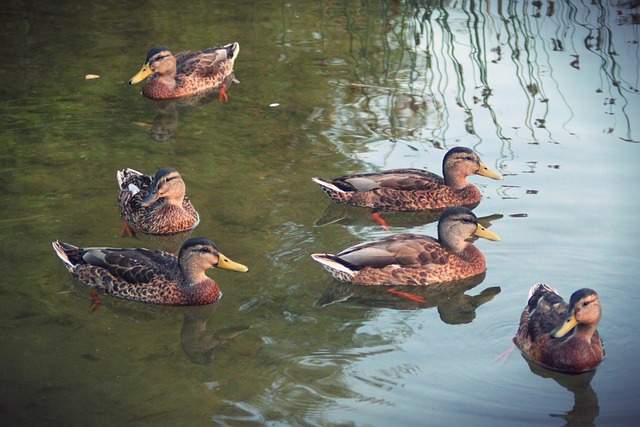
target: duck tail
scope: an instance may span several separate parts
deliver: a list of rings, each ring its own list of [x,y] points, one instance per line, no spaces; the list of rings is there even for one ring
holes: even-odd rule
[[[142,177],[143,175],[142,173],[134,169],[126,168],[127,169],[118,170],[116,173],[116,178],[120,189],[123,190],[127,189],[128,185],[133,177]]]
[[[353,267],[344,262],[338,257],[336,255],[324,253],[317,253],[310,256],[319,263],[337,280],[345,282],[352,282],[357,272]]]
[[[240,49],[239,44],[238,42],[234,42],[229,44],[223,47],[227,48],[228,56],[229,59],[236,60],[234,59],[238,56]]]
[[[79,249],[78,247],[56,240],[52,244],[53,248],[57,255],[62,261],[65,265],[68,270],[72,272],[76,265],[70,260],[68,252]]]
[[[540,282],[531,287],[532,288],[529,290],[528,301],[529,308],[534,310],[537,305],[539,300],[549,293],[557,294],[556,290],[548,285]]]
[[[317,177],[313,177],[312,181],[319,185],[329,198],[339,203],[348,203],[352,198],[354,192],[346,191],[336,186],[333,182]]]

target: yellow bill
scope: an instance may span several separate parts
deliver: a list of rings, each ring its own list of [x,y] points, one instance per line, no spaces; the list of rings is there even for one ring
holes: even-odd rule
[[[564,336],[568,333],[577,325],[577,321],[574,313],[571,313],[570,317],[565,320],[562,325],[559,326],[551,332],[551,338],[559,338]]]
[[[134,76],[130,79],[129,84],[131,85],[136,84],[148,77],[148,76],[152,74],[152,71],[150,67],[148,62],[143,65],[143,66],[141,70]]]
[[[219,253],[219,260],[216,267],[230,270],[242,272],[248,272],[248,267],[239,263],[234,262],[225,256],[221,253]]]
[[[475,232],[473,234],[479,237],[485,238],[489,240],[496,241],[501,241],[501,237],[485,228],[481,224],[477,224],[477,228]]]
[[[487,177],[493,179],[499,180],[503,180],[504,179],[502,175],[488,168],[484,163],[480,162],[480,167],[476,174]]]

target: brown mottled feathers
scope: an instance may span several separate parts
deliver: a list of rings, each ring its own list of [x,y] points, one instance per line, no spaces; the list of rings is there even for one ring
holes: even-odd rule
[[[117,172],[117,178],[119,186],[118,202],[122,218],[136,231],[148,234],[168,235],[194,229],[199,224],[199,216],[189,199],[184,193],[185,189],[184,181],[176,170],[171,168],[163,168],[158,171],[155,176],[145,175],[132,169],[125,169]],[[159,187],[162,195],[148,204],[142,202],[153,192],[157,192]],[[175,203],[169,203],[167,199],[174,199]]]
[[[208,268],[217,267],[246,272],[247,268],[230,260],[222,255],[211,241],[201,238],[190,238],[183,244],[178,257],[166,252],[141,248],[115,248],[97,247],[81,248],[62,242],[56,241],[52,244],[55,251],[73,277],[103,292],[115,297],[142,302],[173,305],[200,305],[214,303],[221,295],[218,285],[204,273]]]
[[[600,364],[604,357],[603,345],[596,328],[602,315],[598,297],[594,290],[584,288],[573,293],[569,305],[560,297],[554,289],[545,284],[540,283],[531,288],[529,300],[521,315],[518,331],[513,341],[527,358],[550,369],[571,373],[578,373],[594,369]]]
[[[120,298],[143,302],[177,305],[193,305],[206,304],[219,299],[220,292],[214,281],[207,293],[208,297],[199,300],[191,299],[182,286],[184,279],[177,258],[173,255],[165,252],[145,249],[97,248],[79,248],[63,242],[54,242],[54,248],[62,260],[61,252],[68,258],[67,267],[75,278],[107,294]]]
[[[233,61],[227,61],[227,57],[233,58],[232,44],[224,47],[216,47],[207,49],[200,51],[194,50],[182,52],[175,55],[176,61],[176,79],[181,79],[188,78],[192,75],[196,75],[204,78],[211,78],[222,74],[226,75],[231,72],[233,65]]]
[[[465,178],[470,175],[478,174],[495,179],[502,179],[501,175],[486,168],[472,150],[462,147],[457,147],[448,151],[443,160],[443,168],[444,178],[425,170],[408,168],[342,176],[330,181],[320,178],[312,178],[333,201],[350,205],[371,208],[382,211],[405,211],[440,210],[453,206],[475,207],[481,199],[481,192]]]
[[[449,254],[434,237],[406,233],[404,234],[392,235],[377,241],[360,244],[340,252],[337,256],[349,263],[358,267],[365,266],[379,268],[395,264],[405,267],[420,267],[430,264],[444,264],[448,260]]]
[[[157,46],[149,50],[145,64],[139,73],[130,80],[129,84],[136,84],[147,77],[147,81],[142,90],[144,96],[151,99],[169,99],[189,96],[219,88],[223,91],[225,80],[232,77],[234,64],[239,52],[239,43],[231,43],[226,45],[198,51],[193,50],[178,53],[174,55],[165,46]]]
[[[338,280],[363,285],[400,285],[423,286],[463,279],[483,273],[486,269],[485,258],[477,248],[464,240],[474,233],[482,237],[499,240],[498,236],[486,230],[479,232],[476,216],[469,210],[461,206],[444,210],[439,222],[438,239],[428,236],[407,233],[389,236],[377,241],[358,244],[335,255],[324,253],[313,254],[312,258],[318,262]]]

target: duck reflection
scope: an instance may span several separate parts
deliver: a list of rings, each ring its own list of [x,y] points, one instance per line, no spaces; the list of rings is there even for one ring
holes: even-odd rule
[[[192,109],[201,108],[218,99],[219,89],[201,93],[186,97],[163,100],[147,100],[148,104],[157,111],[156,115],[151,123],[134,121],[134,124],[146,129],[151,139],[157,142],[165,142],[171,139],[177,131],[179,119],[179,109]],[[225,79],[224,83],[227,93],[233,83],[238,82],[232,73]]]
[[[595,420],[599,415],[599,404],[597,395],[591,386],[591,382],[597,370],[593,370],[579,374],[567,374],[547,369],[523,357],[527,362],[531,371],[535,374],[543,378],[551,378],[561,386],[574,394],[574,405],[572,409],[564,414],[550,414],[550,416],[564,419],[567,426],[595,426]]]
[[[228,341],[233,339],[251,328],[246,325],[238,325],[216,329],[212,328],[209,323],[213,318],[217,310],[220,300],[208,305],[179,307],[150,304],[141,304],[137,302],[112,298],[102,298],[101,307],[96,312],[107,309],[117,315],[141,322],[145,322],[162,319],[180,313],[184,315],[180,336],[181,347],[190,361],[199,364],[205,364],[212,363],[221,347]],[[74,284],[79,295],[86,295],[86,289],[80,285]]]
[[[483,290],[478,295],[470,295],[466,293],[484,281],[487,274],[483,273],[460,281],[437,284],[424,287],[407,286],[403,287],[395,286],[391,287],[381,286],[357,286],[350,284],[336,282],[326,290],[314,305],[321,306],[326,306],[337,303],[348,302],[353,304],[402,310],[432,308],[437,308],[441,319],[444,323],[453,325],[470,323],[476,318],[476,309],[482,305],[489,302],[502,291],[499,287],[490,287]]]
[[[248,325],[240,325],[218,329],[208,329],[208,322],[214,314],[220,301],[216,301],[215,303],[203,306],[195,306],[183,308],[184,316],[182,328],[180,334],[180,338],[183,350],[191,361],[198,364],[207,364],[213,362],[217,353],[224,344],[249,329]]]
[[[358,207],[335,203],[330,203],[319,217],[312,223],[316,227],[322,227],[334,224],[340,224],[346,226],[351,226],[361,228],[369,227],[373,224],[372,217],[372,211]],[[410,228],[427,224],[438,221],[443,211],[400,212],[393,212],[377,210],[373,212],[380,216],[389,227]],[[503,218],[503,214],[493,214],[477,218],[478,222],[486,228],[490,227],[493,221]],[[478,204],[470,206],[469,209],[475,208]],[[478,238],[471,237],[475,240]]]
[[[367,227],[373,225],[372,214],[372,210],[336,203],[331,203],[326,206],[324,211],[318,219],[314,222],[314,226],[321,227],[337,223],[348,226],[352,226]],[[375,213],[382,217],[389,226],[406,227],[429,224],[438,220],[442,211],[399,212],[376,210]]]

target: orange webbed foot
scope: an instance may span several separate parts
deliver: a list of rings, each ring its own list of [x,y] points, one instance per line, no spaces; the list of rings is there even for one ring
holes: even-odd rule
[[[394,289],[391,288],[387,290],[387,294],[388,293],[396,295],[401,296],[410,300],[423,303],[427,301],[422,297],[414,294],[398,291]]]
[[[101,300],[97,292],[95,291],[91,291],[90,294],[92,300],[92,304],[90,308],[89,307],[89,312],[90,314],[94,312],[101,304]]]
[[[512,343],[510,347],[506,350],[503,352],[499,354],[494,358],[494,362],[497,362],[501,364],[504,364],[515,349],[515,344]]]
[[[219,96],[219,101],[223,101],[228,102],[228,96],[226,92],[226,84],[222,84],[220,87]]]
[[[124,221],[123,224],[122,228],[120,232],[121,237],[132,237],[134,236],[134,232],[130,225],[129,225],[127,221]]]
[[[371,215],[374,221],[381,225],[386,231],[390,232],[390,229],[386,222],[378,213],[375,212],[371,214]]]

